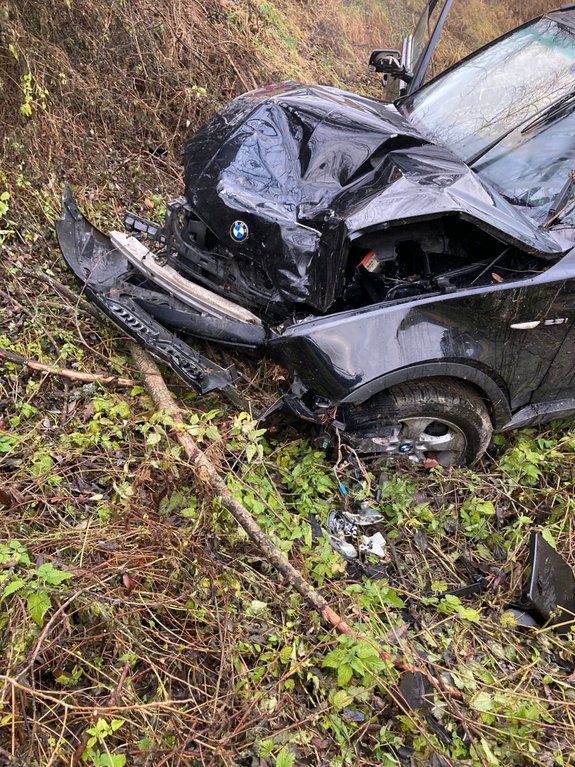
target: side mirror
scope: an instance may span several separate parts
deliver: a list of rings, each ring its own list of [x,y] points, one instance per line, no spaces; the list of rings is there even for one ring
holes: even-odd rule
[[[372,51],[369,61],[369,65],[371,69],[382,74],[382,80],[385,91],[385,95],[386,101],[394,102],[400,95],[402,95],[413,78],[413,74],[405,62],[410,60],[406,56],[406,51],[410,38],[406,38],[403,52],[393,49],[377,49]]]
[[[409,83],[413,76],[402,63],[402,55],[399,50],[391,49],[377,49],[372,51],[369,61],[369,66],[375,71],[396,79],[400,79]]]

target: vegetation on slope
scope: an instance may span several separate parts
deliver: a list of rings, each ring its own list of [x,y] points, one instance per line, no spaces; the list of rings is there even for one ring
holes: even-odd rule
[[[398,674],[366,644],[328,633],[260,557],[225,511],[197,496],[184,456],[172,438],[169,417],[155,414],[137,379],[130,387],[76,382],[0,361],[0,719],[0,757],[12,765],[276,765],[573,765],[573,641],[546,629],[521,629],[504,609],[520,595],[530,530],[539,527],[573,564],[573,459],[575,435],[569,424],[498,437],[491,453],[476,471],[393,469],[334,463],[310,436],[287,432],[263,436],[248,415],[231,411],[216,395],[200,398],[169,379],[188,415],[189,428],[227,478],[228,484],[280,547],[335,607],[393,655],[423,663],[454,694],[429,694],[427,705],[410,712],[401,703]],[[379,93],[364,69],[370,47],[396,41],[409,26],[416,8],[400,2],[254,2],[165,0],[160,14],[157,3],[84,0],[0,1],[3,160],[0,170],[0,348],[50,365],[136,377],[124,341],[61,286],[74,287],[63,272],[52,229],[62,182],[71,182],[84,209],[104,228],[115,225],[127,205],[160,216],[165,199],[181,191],[179,152],[183,139],[222,102],[256,84],[287,77]],[[350,572],[322,535],[329,509],[344,506],[346,499],[367,499],[384,513],[391,554],[381,581]],[[441,51],[441,66],[550,4],[538,2],[493,3],[459,0]],[[259,408],[273,400],[282,373],[269,363],[240,361],[244,394]],[[465,581],[456,561],[465,554],[489,581],[486,593],[461,600],[441,594]]]

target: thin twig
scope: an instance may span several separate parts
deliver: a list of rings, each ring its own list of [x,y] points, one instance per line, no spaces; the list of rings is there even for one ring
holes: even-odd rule
[[[105,703],[102,708],[110,708],[118,705],[118,697],[126,680],[130,667],[130,662],[126,661],[124,665],[118,682]],[[86,727],[79,743],[74,752],[71,762],[71,767],[77,767],[86,749],[90,735]],[[100,707],[94,710],[92,721],[96,721],[97,716],[99,715]]]
[[[40,272],[22,267],[18,267],[18,273],[44,283],[52,288],[52,289],[63,297],[68,299],[76,308],[80,309],[97,320],[101,320],[102,316],[95,307],[72,290],[46,273]]]
[[[81,595],[93,587],[87,587],[74,592],[65,602],[63,602],[44,626],[37,639],[31,654],[25,666],[17,673],[17,678],[21,679],[35,664],[45,639],[67,607]]]
[[[9,351],[0,349],[0,358],[17,365],[29,368],[29,369],[51,375],[85,383],[96,382],[104,384],[113,384],[121,386],[130,387],[134,385],[134,380],[132,379],[101,373],[89,373],[77,371],[72,369],[52,367]]]

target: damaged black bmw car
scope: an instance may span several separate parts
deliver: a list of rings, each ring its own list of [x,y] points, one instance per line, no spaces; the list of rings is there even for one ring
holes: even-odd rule
[[[169,365],[200,393],[233,386],[234,373],[201,355],[183,339],[189,336],[274,357],[291,372],[293,385],[271,409],[284,408],[307,420],[333,424],[359,452],[404,455],[416,461],[433,459],[444,465],[474,463],[488,447],[492,432],[575,414],[575,4],[544,15],[482,48],[423,86],[422,82],[451,2],[429,1],[415,33],[404,41],[402,49],[373,51],[370,64],[383,75],[393,102],[359,96],[330,87],[283,83],[264,87],[236,98],[186,143],[184,153],[185,194],[170,202],[162,226],[127,213],[125,233],[102,234],[84,218],[67,192],[57,230],[62,254],[89,296],[120,328]]]

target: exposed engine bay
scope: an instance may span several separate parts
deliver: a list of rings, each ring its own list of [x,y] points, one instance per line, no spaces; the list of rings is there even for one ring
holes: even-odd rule
[[[354,247],[350,253],[350,263],[355,264],[344,293],[344,302],[353,308],[373,303],[397,301],[432,294],[440,295],[469,287],[498,284],[544,271],[551,264],[549,259],[528,258],[514,248],[498,242],[476,228],[453,219],[407,226],[364,238],[360,243],[367,251]]]
[[[472,224],[451,217],[422,223],[400,226],[366,235],[347,247],[347,261],[340,295],[335,295],[330,311],[342,311],[388,302],[396,302],[424,295],[443,295],[469,287],[499,284],[535,275],[548,269],[555,259],[531,257],[496,239]],[[218,246],[216,238],[202,222],[194,218],[184,197],[169,203],[165,225],[160,226],[128,212],[125,219],[126,227],[156,243],[154,250],[158,264],[168,264],[177,271],[221,295],[253,310],[261,320],[270,324],[312,314],[324,314],[304,305],[295,307],[282,299],[257,260],[238,255],[235,259]]]

